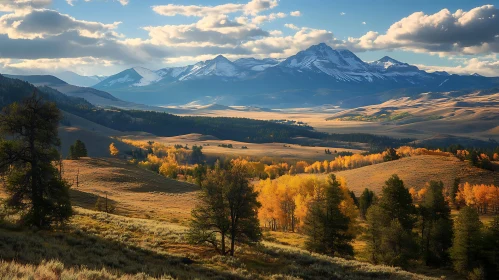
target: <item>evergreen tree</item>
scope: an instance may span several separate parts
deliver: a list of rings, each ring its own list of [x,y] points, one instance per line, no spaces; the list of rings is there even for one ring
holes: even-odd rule
[[[460,180],[461,182],[460,178],[455,178],[449,194],[452,205],[457,206],[456,203],[456,197],[459,190]]]
[[[400,158],[400,156],[399,156],[394,148],[389,148],[385,151],[384,156],[384,160],[385,162],[390,161],[396,160]]]
[[[403,227],[404,229],[409,231],[412,230],[415,222],[415,217],[416,211],[415,207],[413,203],[412,197],[407,188],[406,189],[403,182],[397,175],[393,175],[385,182],[385,186],[382,190],[382,195],[379,202],[380,207],[383,208],[392,219],[397,219]]]
[[[453,262],[454,269],[458,272],[465,275],[474,269],[479,267],[479,262],[482,244],[481,242],[482,236],[481,231],[482,227],[477,210],[471,207],[467,206],[460,210],[459,214],[455,222],[453,244],[450,250],[450,255]]]
[[[200,202],[192,212],[192,218],[189,233],[188,232],[189,240],[193,243],[200,244],[207,243],[212,245],[218,253],[225,255],[227,254],[234,255],[236,242],[252,243],[257,242],[261,239],[261,231],[257,215],[260,205],[257,199],[258,193],[255,192],[249,181],[249,175],[246,169],[243,165],[237,165],[229,166],[225,169],[221,168],[218,162],[214,170],[208,173],[206,178],[202,184],[202,189],[200,197]],[[231,245],[227,250],[227,243]]]
[[[306,244],[307,249],[316,252],[327,254],[333,256],[336,254],[341,255],[353,255],[353,248],[351,244],[354,237],[348,230],[349,228],[350,220],[347,216],[343,214],[340,207],[341,203],[344,199],[340,184],[332,174],[330,183],[323,194],[315,198],[309,209],[305,223],[305,234],[308,236]]]
[[[69,218],[72,212],[69,194],[69,185],[60,178],[58,170],[53,164],[61,158],[55,147],[60,145],[58,134],[58,127],[61,114],[55,104],[45,102],[35,94],[20,103],[14,103],[4,108],[0,118],[0,131],[9,138],[0,140],[0,167],[11,167],[2,175],[6,175],[5,186],[9,197],[6,201],[6,205],[20,213],[23,222],[40,228],[49,226],[55,222],[63,222]]]
[[[417,248],[414,236],[412,232],[415,220],[415,215],[416,211],[412,201],[412,198],[407,188],[405,188],[403,182],[397,175],[393,175],[390,179],[386,181],[378,205],[372,206],[367,215],[369,227],[368,234],[368,249],[371,253],[374,261],[390,265],[406,266],[408,260],[417,257]]]
[[[365,220],[366,218],[367,212],[369,208],[373,203],[375,199],[375,195],[373,191],[372,191],[367,188],[365,188],[359,199],[359,207],[361,218]]]
[[[70,147],[68,159],[77,160],[81,157],[87,157],[88,155],[87,150],[85,145],[82,141],[78,139],[75,143],[76,144],[71,145]]]
[[[452,221],[450,215],[451,210],[443,194],[443,183],[433,181],[429,183],[424,198],[419,207],[420,217],[421,243],[422,255],[426,265],[441,265],[446,263],[448,259],[448,250],[452,244]]]
[[[202,146],[198,146],[194,145],[192,148],[191,157],[191,161],[193,164],[197,164],[202,162],[204,160],[204,156],[202,151],[203,147]]]
[[[484,247],[484,251],[485,255],[484,266],[485,267],[484,272],[486,279],[496,279],[499,275],[499,216],[496,216],[491,222],[489,226],[486,231],[484,244],[487,244]]]
[[[87,150],[85,145],[82,141],[78,139],[75,143],[74,146],[76,154],[77,152],[77,157],[87,157],[88,155]]]

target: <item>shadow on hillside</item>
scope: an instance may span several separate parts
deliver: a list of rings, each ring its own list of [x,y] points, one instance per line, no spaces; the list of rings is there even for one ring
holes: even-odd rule
[[[73,206],[78,206],[87,209],[94,209],[96,203],[99,196],[94,194],[83,192],[77,189],[73,188],[70,189],[70,193],[71,201]],[[116,204],[116,202],[110,199],[109,200],[110,203]]]
[[[189,258],[181,257],[165,254],[161,254],[119,242],[110,241],[91,234],[80,231],[72,232],[49,232],[41,231],[34,233],[30,231],[13,231],[0,229],[0,259],[8,261],[14,260],[20,263],[38,265],[44,260],[57,260],[63,263],[66,268],[79,268],[83,266],[90,269],[99,270],[104,269],[122,274],[133,274],[144,273],[152,277],[160,277],[168,274],[174,278],[189,279],[204,279],[208,278],[237,279],[235,275],[202,267]],[[127,239],[127,233],[123,233],[119,238]]]
[[[129,187],[128,190],[135,192],[149,192],[172,193],[186,193],[198,191],[199,187],[196,185],[167,178],[154,172],[143,169],[134,165],[128,164],[125,161],[117,159],[92,158],[86,161],[85,163],[93,167],[104,168],[113,168],[113,173],[106,176],[106,178],[102,178],[102,180],[108,180],[125,184],[130,183],[136,184],[140,182],[140,186]]]

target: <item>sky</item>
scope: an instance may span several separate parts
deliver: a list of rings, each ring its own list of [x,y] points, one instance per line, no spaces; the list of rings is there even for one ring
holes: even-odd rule
[[[444,71],[460,74],[478,73],[485,76],[499,76],[499,1],[465,0],[286,0],[176,0],[172,1],[156,0],[0,0],[0,73],[19,74],[47,74],[65,71],[72,71],[81,75],[111,75],[131,67],[140,66],[154,70],[167,67],[187,65],[212,58],[221,54],[232,60],[244,57],[267,58],[286,58],[313,45],[323,42],[336,49],[349,49],[365,61],[374,61],[386,55],[428,71]]]

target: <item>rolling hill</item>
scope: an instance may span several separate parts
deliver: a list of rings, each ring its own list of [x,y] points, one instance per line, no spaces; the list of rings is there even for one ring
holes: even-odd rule
[[[470,166],[468,162],[463,162],[454,157],[448,157],[429,155],[423,155],[419,156],[408,157],[393,161],[368,166],[334,173],[338,176],[344,177],[350,190],[354,191],[356,195],[360,195],[365,188],[371,189],[379,194],[385,182],[391,175],[396,174],[403,180],[406,187],[409,188],[413,187],[417,190],[423,188],[426,183],[430,181],[442,181],[446,187],[451,186],[456,178],[460,178],[462,183],[467,182],[474,184],[499,184],[499,173],[485,170]]]

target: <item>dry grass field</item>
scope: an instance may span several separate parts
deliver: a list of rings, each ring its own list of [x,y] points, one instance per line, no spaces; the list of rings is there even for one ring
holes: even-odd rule
[[[72,185],[72,199],[74,205],[93,210],[98,197],[105,197],[107,192],[108,199],[117,205],[116,213],[122,215],[133,217],[147,218],[164,221],[173,221],[179,223],[185,223],[190,216],[190,212],[196,201],[198,186],[170,179],[130,164],[122,160],[107,158],[83,158],[79,160],[64,160],[64,176]],[[78,171],[78,188],[75,182]]]
[[[214,137],[197,134],[189,134],[180,136],[170,137],[140,136],[126,136],[122,138],[143,141],[153,141],[167,145],[173,145],[177,144],[186,145],[190,147],[194,145],[203,146],[203,154],[214,157],[224,156],[225,155],[233,157],[243,157],[258,158],[267,157],[274,158],[278,160],[282,159],[291,160],[307,160],[311,161],[324,160],[331,160],[334,156],[325,154],[324,147],[313,147],[282,143],[271,143],[259,144],[240,142],[228,140],[220,140]],[[338,148],[328,148],[339,152],[346,151],[356,153],[362,152],[362,150]],[[232,144],[233,148],[218,147],[222,144]],[[244,145],[248,149],[241,149]]]
[[[421,155],[419,156],[408,157],[397,160],[345,171],[336,172],[335,174],[345,178],[347,182],[347,186],[358,195],[367,187],[378,193],[380,192],[384,183],[391,175],[396,174],[403,180],[407,188],[421,189],[426,183],[432,180],[442,181],[445,186],[449,186],[453,183],[455,178],[460,178],[462,183],[467,182],[475,184],[481,183],[499,185],[499,173],[485,170],[470,166],[467,162],[463,162],[454,157],[449,157],[429,155]]]
[[[220,257],[209,247],[191,245],[186,242],[184,233],[186,228],[171,223],[124,217],[77,208],[75,215],[65,228],[54,232],[39,231],[34,235],[32,231],[4,228],[0,228],[0,279],[110,279],[235,279],[351,279],[355,280],[372,279],[438,279],[420,274],[409,273],[398,268],[376,265],[350,260],[309,253],[295,247],[267,242],[255,248],[241,247],[237,250],[237,257]],[[27,253],[19,254],[20,250]]]
[[[231,117],[240,117],[264,120],[272,120],[285,119],[305,122],[319,131],[331,133],[367,133],[383,135],[399,138],[427,139],[439,134],[450,134],[463,137],[471,137],[486,140],[490,138],[498,139],[499,135],[498,121],[499,117],[499,93],[482,95],[479,91],[463,95],[451,92],[449,93],[438,93],[422,94],[415,98],[406,97],[397,99],[391,99],[381,104],[350,109],[328,108],[317,107],[313,108],[277,109],[270,111],[222,109],[204,110],[191,110],[182,115],[191,115],[220,117],[224,116]],[[406,114],[403,118],[394,120],[386,119],[379,119],[375,121],[362,121],[344,117],[361,116],[367,118],[387,112],[393,116]]]

